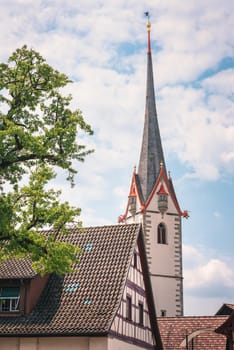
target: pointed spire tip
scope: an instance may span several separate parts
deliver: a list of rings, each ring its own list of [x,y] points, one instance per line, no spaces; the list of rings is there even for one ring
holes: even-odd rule
[[[145,12],[145,15],[148,19],[146,26],[147,27],[148,35],[148,53],[151,53],[151,47],[150,36],[151,24],[149,20],[150,17],[149,12]]]

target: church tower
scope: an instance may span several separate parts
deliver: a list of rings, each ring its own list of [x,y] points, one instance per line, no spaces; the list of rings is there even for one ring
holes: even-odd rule
[[[145,117],[142,143],[138,171],[134,168],[125,214],[119,218],[119,222],[126,223],[141,223],[143,228],[154,297],[157,312],[157,316],[183,316],[183,288],[182,255],[181,217],[189,217],[186,211],[182,212],[178,203],[170,174],[167,174],[160,134],[157,115],[155,99],[150,34],[151,25],[148,19],[147,27],[148,35],[147,70],[146,95]]]

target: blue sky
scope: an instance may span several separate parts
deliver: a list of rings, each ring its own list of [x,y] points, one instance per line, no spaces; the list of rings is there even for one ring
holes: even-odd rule
[[[157,109],[167,169],[171,171],[180,206],[190,212],[190,219],[183,222],[185,314],[214,314],[224,302],[234,302],[234,203],[234,129],[233,106],[234,76],[233,43],[234,3],[230,0],[191,0],[184,2],[180,0],[125,1],[119,0],[82,0],[78,1],[66,0],[33,1],[29,0],[2,0],[0,18],[0,58],[3,62],[17,48],[25,44],[40,52],[52,66],[65,73],[75,81],[65,90],[73,95],[72,107],[81,109],[86,119],[93,127],[95,134],[92,138],[80,137],[97,151],[82,164],[77,164],[76,188],[72,189],[65,182],[65,175],[60,173],[54,186],[62,188],[63,198],[82,208],[82,218],[84,225],[98,225],[116,223],[118,216],[124,212],[133,168],[138,163],[143,125],[145,102],[147,31],[145,25],[144,11],[150,11],[152,27],[151,35]]]

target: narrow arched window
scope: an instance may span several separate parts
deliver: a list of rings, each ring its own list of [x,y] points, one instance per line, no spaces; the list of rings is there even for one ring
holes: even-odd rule
[[[166,229],[165,225],[162,223],[161,222],[158,226],[157,233],[157,242],[160,244],[167,244]]]

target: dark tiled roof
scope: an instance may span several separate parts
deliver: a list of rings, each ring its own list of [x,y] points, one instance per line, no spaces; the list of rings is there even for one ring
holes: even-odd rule
[[[194,349],[204,350],[211,349],[220,350],[224,350],[226,345],[226,337],[214,332],[217,327],[218,327],[226,320],[227,316],[191,316],[189,317],[172,317],[158,318],[158,322],[164,348],[164,350],[179,350],[186,349],[186,345],[185,338],[194,332],[199,331],[203,329],[207,329],[206,331],[199,334],[195,336],[194,341]],[[183,347],[180,345],[184,341]],[[191,341],[189,349],[191,348]]]
[[[225,305],[234,311],[234,304],[225,304]]]
[[[132,224],[134,225],[120,225],[97,227],[93,227],[80,230],[76,229],[72,230],[67,239],[82,248],[83,252],[80,258],[80,264],[76,267],[76,271],[63,277],[52,275],[37,305],[30,315],[22,317],[0,317],[0,335],[70,335],[99,335],[107,333],[120,303],[132,255],[136,244],[140,229],[140,225]]]
[[[233,311],[224,322],[224,323],[219,326],[216,330],[217,333],[219,333],[223,334],[227,336],[229,335],[231,338],[232,340],[232,332],[234,332],[234,311]]]
[[[217,312],[216,315],[230,315],[234,310],[234,304],[232,304],[224,303],[221,307]]]
[[[11,259],[2,263],[0,266],[0,279],[8,279],[31,278],[35,276],[36,274],[32,268],[30,260],[24,259],[19,260],[15,259]]]

